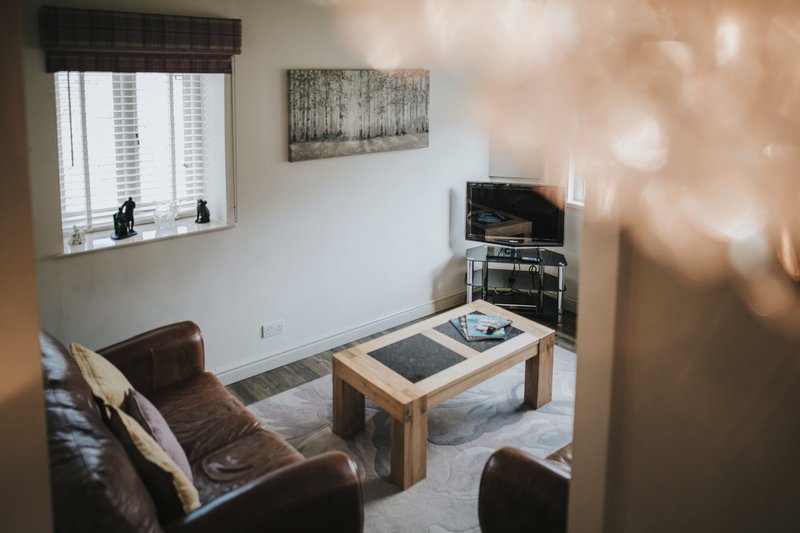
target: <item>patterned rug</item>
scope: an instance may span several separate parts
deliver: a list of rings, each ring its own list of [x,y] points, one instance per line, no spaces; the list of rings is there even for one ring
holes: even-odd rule
[[[480,475],[488,457],[501,446],[518,447],[535,456],[544,457],[572,440],[576,355],[556,346],[552,401],[538,410],[532,410],[523,405],[524,365],[520,364],[434,408],[429,414],[427,478],[402,492],[389,479],[389,417],[367,399],[365,430],[346,440],[332,433],[331,426],[332,387],[330,375],[248,406],[267,426],[285,438],[307,457],[331,450],[345,451],[355,458],[362,476],[365,501],[365,531],[369,533],[479,532],[477,502]]]

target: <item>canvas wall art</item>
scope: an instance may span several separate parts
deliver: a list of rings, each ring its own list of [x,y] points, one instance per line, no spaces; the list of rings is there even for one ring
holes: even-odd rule
[[[293,162],[376,152],[428,147],[429,72],[425,70],[322,70],[288,70],[289,114],[289,160]]]

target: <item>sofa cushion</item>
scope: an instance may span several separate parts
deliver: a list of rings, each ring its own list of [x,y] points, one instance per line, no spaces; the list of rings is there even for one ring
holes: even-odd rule
[[[75,361],[60,342],[43,331],[40,335],[49,456],[53,517],[59,531],[80,532],[111,531],[125,533],[161,531],[154,504],[123,447],[104,423],[89,386],[83,378]]]
[[[136,390],[132,389],[126,399],[124,411],[140,424],[148,433],[164,450],[167,454],[188,478],[191,483],[193,478],[187,456],[165,419],[151,402]]]
[[[109,406],[109,425],[128,453],[155,502],[161,522],[167,522],[199,507],[200,503],[197,491],[191,482],[165,451],[136,420],[116,407]]]
[[[250,481],[287,465],[302,461],[304,457],[282,438],[265,428],[258,419],[227,391],[217,378],[207,372],[156,392],[150,399],[167,421],[187,455],[191,464],[196,487],[204,504]]]
[[[125,401],[126,397],[133,387],[121,372],[111,363],[100,355],[76,343],[72,343],[70,347],[72,355],[95,396],[104,402],[114,407],[120,408]]]
[[[261,429],[241,438],[215,451],[193,464],[195,484],[199,492],[201,501],[205,503],[213,500],[256,479],[288,465],[303,461],[303,456],[276,434],[266,429]]]
[[[186,453],[190,463],[194,463],[215,451],[245,436],[262,429],[260,421],[229,393],[214,375],[207,373],[202,373],[155,392],[149,399],[164,417]]]

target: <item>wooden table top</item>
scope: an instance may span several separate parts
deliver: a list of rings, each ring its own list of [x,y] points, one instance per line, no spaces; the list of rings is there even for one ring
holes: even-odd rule
[[[333,372],[371,399],[396,419],[404,419],[406,407],[423,398],[428,409],[504,370],[531,357],[530,350],[546,337],[554,335],[554,330],[484,301],[479,300],[444,312],[409,326],[336,353],[333,357]],[[418,381],[413,382],[376,359],[381,349],[392,346],[403,349],[402,343],[410,340],[423,348],[429,342],[430,350],[420,349],[419,357],[425,357],[426,353],[437,352],[454,355],[446,357],[439,371],[434,367],[430,375],[421,374]],[[498,315],[510,320],[516,331],[505,340],[469,342],[463,339],[449,322],[452,319],[475,311],[489,315]],[[413,353],[415,345],[410,345],[407,353]]]

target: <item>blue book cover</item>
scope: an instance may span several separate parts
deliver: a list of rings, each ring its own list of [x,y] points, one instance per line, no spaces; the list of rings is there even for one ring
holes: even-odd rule
[[[506,337],[505,328],[511,324],[511,321],[499,316],[493,315],[486,315],[479,313],[466,314],[466,333],[468,337],[477,337],[483,339],[501,339]]]
[[[476,337],[471,337],[467,335],[466,328],[466,320],[465,316],[461,316],[456,318],[451,319],[450,322],[467,341],[482,340],[482,338]]]

